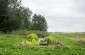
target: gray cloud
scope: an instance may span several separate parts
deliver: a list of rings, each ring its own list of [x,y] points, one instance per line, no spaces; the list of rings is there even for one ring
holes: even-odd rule
[[[57,32],[57,31],[60,32],[84,32],[85,30],[85,24],[84,26],[85,20],[85,0],[22,0],[22,4],[25,6],[30,8],[34,13],[41,14],[46,17],[46,19],[48,23],[48,28],[49,26],[48,31]]]

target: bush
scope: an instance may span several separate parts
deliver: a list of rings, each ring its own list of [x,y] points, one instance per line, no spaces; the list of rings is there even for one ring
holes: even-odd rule
[[[34,46],[39,46],[39,41],[37,41],[34,39],[33,38],[32,43]]]
[[[32,33],[33,34],[28,35],[27,37],[27,41],[31,42],[33,45],[34,46],[39,46],[39,40],[37,35]]]
[[[49,36],[44,39],[47,41],[47,45],[54,44],[56,43],[56,39],[50,36]]]
[[[32,42],[32,41],[34,38],[37,42],[38,40],[38,36],[37,35],[32,33],[33,34],[31,34],[27,36],[27,40]]]

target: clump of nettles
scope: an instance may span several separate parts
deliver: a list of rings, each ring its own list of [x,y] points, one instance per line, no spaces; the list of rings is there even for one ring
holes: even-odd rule
[[[54,37],[50,36],[49,36],[44,39],[47,41],[47,45],[53,47],[51,46],[56,47],[65,47],[65,45],[61,43],[61,42],[56,40]]]
[[[27,39],[22,41],[21,44],[22,47],[35,46],[39,46],[39,40],[37,34],[29,34],[31,35],[27,35]]]
[[[56,39],[54,37],[50,36],[49,36],[44,39],[47,41],[47,45],[54,45],[56,43]]]

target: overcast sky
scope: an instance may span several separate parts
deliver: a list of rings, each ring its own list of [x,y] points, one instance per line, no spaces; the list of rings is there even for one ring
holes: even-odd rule
[[[22,0],[22,4],[26,7],[29,7],[31,11],[32,9],[33,13],[39,14],[43,15],[46,19],[48,24],[48,31],[51,32],[85,32],[85,0]]]

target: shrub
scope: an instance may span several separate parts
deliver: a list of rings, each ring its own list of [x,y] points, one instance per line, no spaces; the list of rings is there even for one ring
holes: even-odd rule
[[[34,38],[37,42],[38,40],[38,36],[37,35],[32,33],[33,34],[31,34],[27,36],[27,40],[32,42],[32,41]]]
[[[55,44],[56,43],[56,39],[50,36],[49,36],[44,39],[47,41],[47,45],[51,44]]]
[[[34,46],[39,46],[39,41],[37,41],[34,39],[33,38],[32,43]]]
[[[27,40],[33,44],[33,46],[39,46],[39,40],[37,35],[32,33],[33,34],[31,34],[27,36]]]

